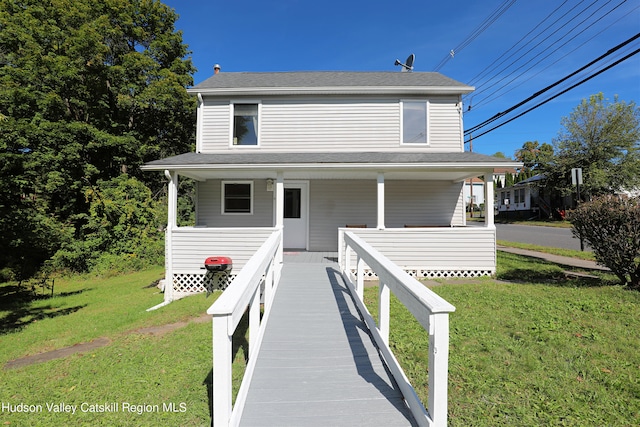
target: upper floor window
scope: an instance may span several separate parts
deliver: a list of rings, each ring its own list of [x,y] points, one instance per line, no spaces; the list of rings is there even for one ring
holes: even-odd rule
[[[233,106],[233,132],[232,141],[233,145],[248,146],[254,146],[258,145],[259,125],[259,104],[255,103],[248,103],[244,104],[240,103],[235,103]]]
[[[402,144],[428,144],[427,133],[427,101],[402,101]]]

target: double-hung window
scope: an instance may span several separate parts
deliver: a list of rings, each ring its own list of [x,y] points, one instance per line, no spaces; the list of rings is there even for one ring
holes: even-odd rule
[[[423,100],[405,100],[401,102],[402,108],[402,144],[428,144],[428,102]]]
[[[257,103],[232,103],[233,115],[233,124],[232,145],[237,146],[255,146],[259,145],[259,115],[260,105]]]
[[[222,214],[253,214],[253,181],[222,181]]]

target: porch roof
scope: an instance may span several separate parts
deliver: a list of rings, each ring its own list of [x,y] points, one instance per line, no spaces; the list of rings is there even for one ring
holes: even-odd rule
[[[521,163],[510,160],[469,152],[430,153],[420,152],[304,152],[291,153],[278,152],[232,152],[202,153],[187,153],[146,163],[141,169],[148,171],[158,171],[169,170],[199,180],[218,178],[275,178],[278,171],[285,173],[286,177],[292,179],[352,179],[373,178],[382,171],[389,179],[425,179],[458,181],[490,172],[495,168],[520,167]]]

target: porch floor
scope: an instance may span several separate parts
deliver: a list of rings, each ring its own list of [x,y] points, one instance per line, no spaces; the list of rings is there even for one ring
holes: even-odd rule
[[[342,278],[335,260],[336,253],[291,252],[285,251],[284,264],[280,283],[276,292],[261,348],[257,355],[255,370],[239,425],[245,426],[407,426],[415,423],[396,385],[382,360]]]
[[[336,264],[336,268],[337,270],[338,252],[312,252],[301,250],[290,250],[284,249],[284,264],[293,263],[301,263],[314,264],[319,263],[328,264]]]

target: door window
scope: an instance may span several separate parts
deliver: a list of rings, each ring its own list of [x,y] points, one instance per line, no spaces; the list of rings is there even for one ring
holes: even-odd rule
[[[301,188],[284,188],[284,218],[292,218],[297,219],[301,218]]]

